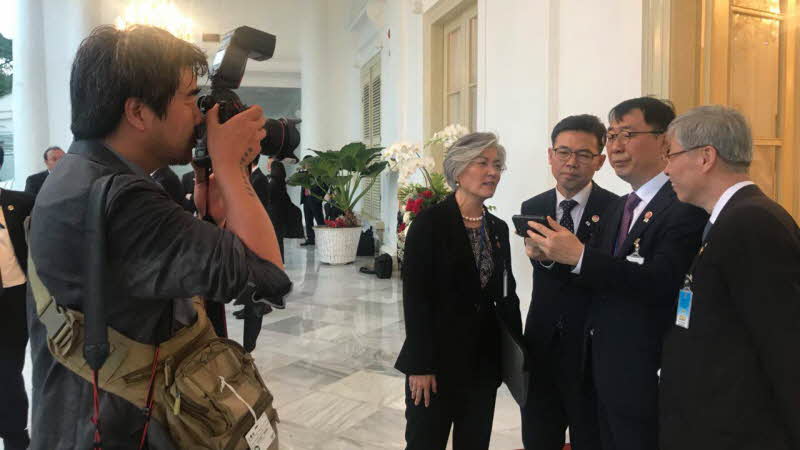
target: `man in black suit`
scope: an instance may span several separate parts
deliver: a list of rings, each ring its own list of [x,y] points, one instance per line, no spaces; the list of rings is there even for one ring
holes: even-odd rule
[[[306,234],[306,241],[300,244],[302,246],[315,245],[315,233],[313,228],[315,221],[318,226],[324,225],[323,200],[326,193],[323,188],[318,186],[311,189],[303,188],[301,192],[301,198],[300,202],[303,208]],[[308,155],[303,160],[310,158],[312,156]]]
[[[162,186],[167,193],[174,201],[180,205],[183,205],[184,200],[183,188],[180,180],[175,172],[168,166],[157,169],[150,175],[158,184]]]
[[[184,195],[184,199],[182,203],[184,209],[192,213],[196,212],[196,206],[193,198],[194,194],[195,174],[193,169],[183,175],[181,178],[181,183],[183,190]]]
[[[525,448],[545,450],[562,450],[565,439],[565,431],[569,426],[570,442],[575,450],[600,449],[600,441],[594,390],[589,383],[584,383],[582,371],[584,326],[590,300],[590,292],[570,282],[568,275],[571,268],[559,263],[537,261],[532,259],[534,287],[525,330],[525,336],[533,361],[530,389],[526,406],[522,410],[522,435]],[[552,173],[556,181],[556,187],[523,202],[520,212],[525,215],[543,215],[553,217],[569,230],[575,231],[581,242],[587,242],[605,216],[606,208],[619,197],[592,182],[592,176],[603,166],[606,129],[597,117],[590,115],[566,117],[556,125],[551,134],[552,147],[547,150]]]
[[[670,148],[667,172],[681,200],[701,207],[711,214],[700,251],[687,275],[664,346],[660,404],[661,412],[660,449],[665,450],[687,450],[716,448],[734,450],[800,450],[800,359],[797,348],[800,338],[800,232],[796,223],[786,211],[754,185],[747,172],[753,158],[752,137],[744,117],[734,109],[718,106],[704,106],[690,111],[676,119],[669,129]]]
[[[58,146],[53,146],[46,149],[43,155],[47,170],[39,172],[29,176],[26,180],[25,192],[26,192],[36,197],[50,172],[52,171],[59,160],[64,156],[65,152]]]
[[[34,203],[34,196],[23,192],[0,189],[0,278],[3,282],[0,286],[0,303],[3,307],[3,312],[0,316],[0,392],[0,435],[6,450],[24,449],[28,447],[29,437],[26,430],[28,419],[28,401],[22,373],[28,337],[25,300],[26,288],[27,247],[23,225],[24,219],[29,215]]]
[[[621,102],[609,113],[608,158],[617,175],[631,185],[633,192],[621,198],[610,207],[591,243],[586,246],[573,234],[553,220],[549,220],[550,228],[534,223],[534,228],[545,236],[528,232],[540,253],[532,256],[573,266],[571,272],[577,276],[576,281],[592,290],[592,302],[587,320],[586,343],[590,356],[586,362],[597,393],[600,430],[604,450],[652,450],[658,448],[658,375],[663,337],[674,316],[674,306],[683,277],[699,247],[701,234],[708,217],[703,210],[679,201],[664,171],[668,142],[663,134],[675,116],[671,106],[657,99],[645,97]]]

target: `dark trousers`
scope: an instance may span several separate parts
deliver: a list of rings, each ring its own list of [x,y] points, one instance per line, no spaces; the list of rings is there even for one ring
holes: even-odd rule
[[[569,426],[570,441],[573,450],[601,450],[601,443],[598,422],[596,396],[590,376],[582,372],[583,343],[582,338],[576,337],[569,341],[556,334],[550,343],[549,350],[538,353],[531,377],[530,389],[527,404],[521,411],[523,444],[526,449],[543,450],[563,450],[566,430]]]
[[[652,415],[643,416],[632,411],[623,409],[618,406],[614,408],[609,405],[620,405],[617,396],[624,395],[638,395],[632,392],[605,392],[597,387],[596,381],[595,388],[597,393],[598,421],[603,450],[649,450],[658,448],[658,428],[657,399],[653,396],[652,403]],[[591,355],[587,364],[593,367],[598,367],[603,361],[593,347],[592,340],[588,339],[589,347],[587,354]],[[645,397],[644,393],[637,393],[641,397]]]
[[[446,448],[451,426],[453,427],[453,450],[485,450],[489,448],[496,398],[497,386],[490,385],[475,387],[454,388],[440,382],[437,394],[434,394],[428,407],[421,401],[419,405],[414,405],[408,385],[408,378],[406,378],[406,427],[405,436],[408,450],[442,450]]]
[[[28,418],[28,401],[22,373],[25,359],[25,354],[28,337],[26,311],[26,284],[5,289],[0,297],[0,305],[2,305],[2,314],[0,314],[0,387],[0,437],[6,440],[10,440],[26,431]]]
[[[313,197],[309,196],[304,199],[303,206],[304,218],[305,222],[306,238],[307,242],[315,242],[315,233],[313,228],[315,221],[318,226],[324,225],[324,219],[322,201]]]

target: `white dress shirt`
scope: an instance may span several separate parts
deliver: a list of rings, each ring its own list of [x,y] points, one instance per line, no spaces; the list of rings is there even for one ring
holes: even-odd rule
[[[9,234],[4,212],[0,207],[0,225],[3,225],[0,229],[0,275],[2,279],[3,288],[8,288],[24,284],[27,280],[23,271],[17,259],[11,239]],[[0,195],[2,195],[2,190],[0,190]]]
[[[638,189],[634,191],[641,200],[635,209],[633,210],[631,223],[628,231],[630,231],[636,222],[638,218],[659,191],[669,180],[668,176],[663,171],[644,184]],[[576,266],[572,269],[572,273],[579,274],[581,269],[583,257],[583,253],[582,253]]]
[[[592,189],[592,182],[589,182],[585,187],[571,198],[573,200],[577,202],[577,204],[571,211],[571,215],[575,229],[573,232],[577,233],[578,228]],[[555,219],[560,223],[563,216],[563,211],[560,206],[561,202],[565,200],[571,200],[563,195],[556,187],[556,215]]]
[[[748,180],[737,183],[728,188],[720,197],[715,204],[710,217],[709,220],[713,225],[722,210],[736,192],[745,187],[754,184],[754,182]]]

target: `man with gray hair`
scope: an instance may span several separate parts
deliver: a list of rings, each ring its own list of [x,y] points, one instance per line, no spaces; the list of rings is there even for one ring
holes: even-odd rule
[[[795,221],[780,205],[766,196],[751,180],[748,171],[753,155],[751,132],[743,116],[735,110],[721,106],[703,106],[689,111],[673,121],[668,130],[670,146],[666,171],[680,200],[705,209],[711,216],[703,234],[703,243],[685,278],[684,286],[679,293],[674,323],[668,333],[664,346],[660,392],[660,448],[664,450],[722,448],[733,450],[767,449],[778,450],[800,449],[800,359],[797,352],[800,334],[800,232]]]

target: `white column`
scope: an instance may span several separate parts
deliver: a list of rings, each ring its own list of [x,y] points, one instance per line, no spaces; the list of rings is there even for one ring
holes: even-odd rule
[[[325,68],[325,59],[323,41],[326,32],[325,15],[327,8],[327,2],[320,2],[313,0],[306,0],[302,1],[303,9],[302,19],[301,68],[301,108],[302,112],[301,137],[301,157],[311,153],[305,149],[325,150],[324,134],[323,129],[325,127],[324,116],[325,105],[323,99],[325,92],[324,80]]]
[[[43,169],[43,161],[40,155],[47,146],[50,138],[46,79],[48,72],[45,63],[45,42],[43,30],[43,0],[17,0],[17,34],[13,42],[14,66],[13,92],[14,166],[14,189],[24,189],[25,179],[31,174]]]

